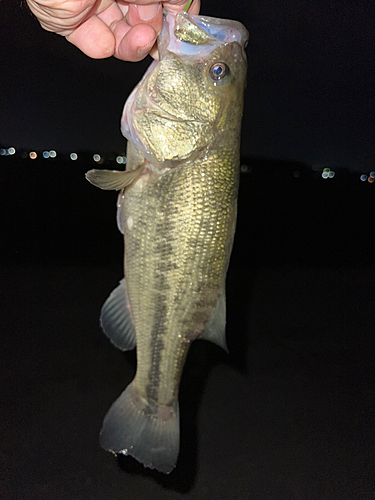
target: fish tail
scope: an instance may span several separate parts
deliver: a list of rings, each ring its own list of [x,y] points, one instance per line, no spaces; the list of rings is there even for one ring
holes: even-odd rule
[[[141,397],[131,383],[109,409],[104,420],[100,436],[100,443],[103,448],[109,451],[133,456],[146,467],[165,473],[170,473],[176,465],[179,451],[179,414],[177,398],[172,406],[158,405],[151,405],[145,399]]]

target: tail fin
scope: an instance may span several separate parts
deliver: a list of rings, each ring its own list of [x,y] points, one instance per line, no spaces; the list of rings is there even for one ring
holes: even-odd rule
[[[176,465],[179,451],[179,423],[178,404],[177,399],[173,406],[152,406],[147,403],[130,384],[110,408],[104,420],[100,436],[100,444],[105,450],[132,456],[145,466],[166,473],[170,473]]]

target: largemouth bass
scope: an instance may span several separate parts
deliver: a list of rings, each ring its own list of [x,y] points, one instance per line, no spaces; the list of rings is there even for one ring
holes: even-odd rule
[[[87,173],[88,180],[99,188],[121,190],[118,200],[118,225],[125,238],[125,278],[108,298],[101,311],[101,324],[108,337],[119,349],[128,350],[137,346],[137,368],[135,378],[110,408],[105,418],[100,436],[101,445],[108,451],[131,455],[147,467],[168,473],[176,466],[179,450],[179,425],[178,392],[182,370],[191,342],[198,338],[207,339],[226,349],[225,334],[225,281],[235,229],[240,155],[240,134],[246,71],[245,45],[248,31],[238,22],[181,13],[165,15],[163,30],[158,40],[160,61],[152,64],[125,104],[122,120],[122,132],[128,140],[126,171],[93,170]]]

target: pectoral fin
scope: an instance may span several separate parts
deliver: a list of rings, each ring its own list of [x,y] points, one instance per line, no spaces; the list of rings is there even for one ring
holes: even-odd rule
[[[142,165],[135,170],[127,171],[104,170],[95,169],[91,170],[86,173],[86,178],[91,184],[104,190],[119,190],[129,186],[138,180],[142,174],[144,170],[144,166]]]
[[[228,352],[225,336],[226,314],[226,304],[225,289],[223,289],[220,295],[215,309],[211,317],[208,322],[204,331],[199,338],[210,341],[214,343]]]

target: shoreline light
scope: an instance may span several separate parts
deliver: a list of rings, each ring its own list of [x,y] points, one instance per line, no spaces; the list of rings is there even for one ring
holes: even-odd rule
[[[78,155],[75,153],[70,153],[70,159],[74,161],[78,159]]]
[[[119,164],[125,164],[127,160],[126,156],[125,156],[120,155],[116,157],[116,162]]]
[[[327,167],[328,168],[324,168],[322,174],[322,178],[326,179],[329,178],[333,178],[335,176],[335,172],[331,170],[331,169]]]
[[[330,170],[329,168],[324,168],[322,174],[322,178],[325,179],[329,178],[329,174]]]

